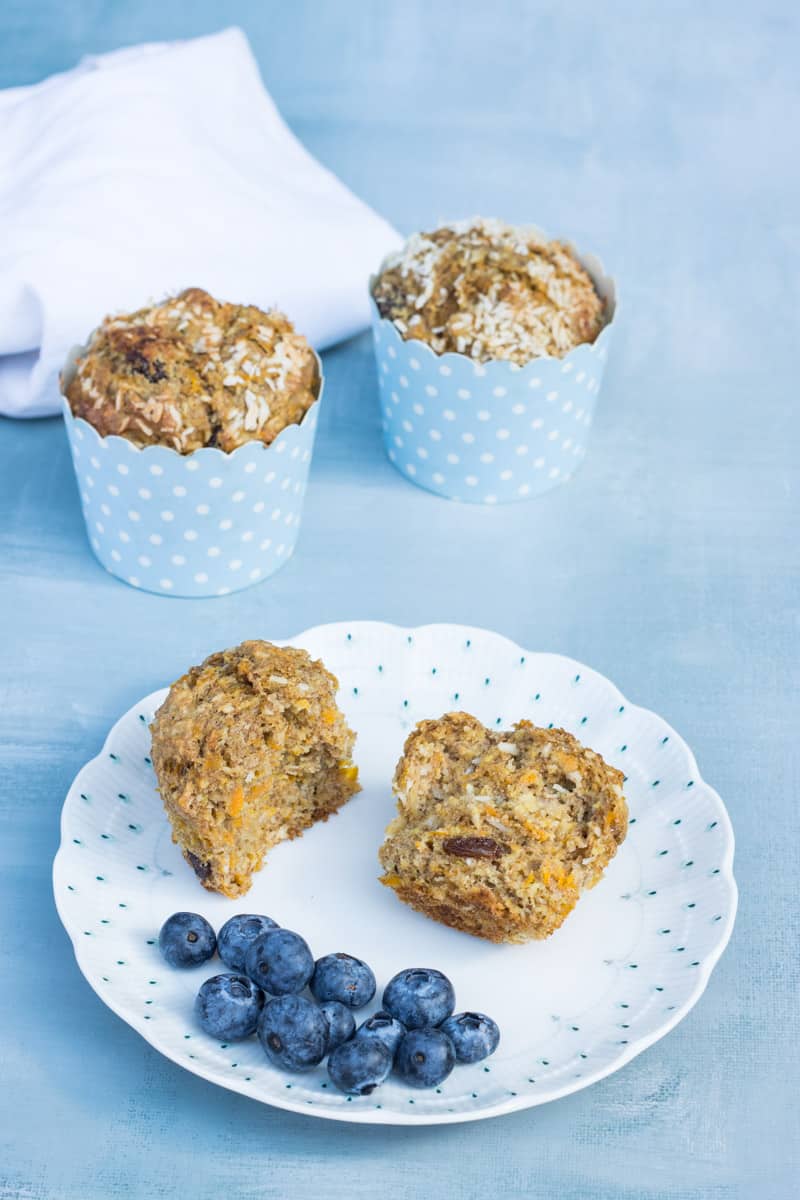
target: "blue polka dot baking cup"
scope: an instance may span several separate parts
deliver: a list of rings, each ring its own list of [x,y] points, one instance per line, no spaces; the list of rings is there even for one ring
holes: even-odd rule
[[[608,321],[593,344],[581,344],[561,358],[539,357],[522,366],[499,359],[480,363],[460,353],[436,354],[421,340],[404,340],[392,321],[382,318],[372,297],[373,278],[369,283],[385,450],[392,464],[412,482],[445,498],[488,505],[531,498],[569,480],[584,457],[612,334],[616,305],[615,284],[593,255],[578,255],[607,306]]]
[[[323,387],[320,370],[320,395],[299,424],[288,425],[269,446],[252,440],[229,454],[215,448],[201,448],[186,456],[162,445],[139,448],[121,436],[102,437],[87,421],[74,417],[65,398],[61,401],[90,545],[101,564],[113,575],[132,586],[158,594],[185,597],[221,596],[248,587],[274,574],[293,554],[298,536]],[[64,373],[74,369],[76,350],[71,356]]]

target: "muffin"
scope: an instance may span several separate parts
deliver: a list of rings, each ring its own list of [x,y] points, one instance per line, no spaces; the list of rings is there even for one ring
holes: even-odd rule
[[[184,456],[201,447],[216,447],[227,453],[254,439],[268,446],[282,429],[299,422],[317,398],[320,386],[316,356],[304,337],[295,331],[290,321],[278,311],[264,312],[256,307],[220,302],[201,289],[192,287],[156,305],[106,318],[92,336],[64,390],[74,416],[84,418],[102,436],[121,435],[137,446],[166,445]]]
[[[622,790],[623,775],[563,729],[540,729],[524,719],[508,731],[489,730],[470,714],[459,712],[420,722],[408,737],[394,779],[399,813],[388,828],[379,856],[385,873],[381,879],[409,906],[444,924],[494,942],[520,942],[548,937],[564,922],[585,889],[595,886],[626,835],[628,814]]]
[[[337,679],[302,649],[280,648],[264,641],[249,641],[212,655],[173,684],[152,725],[152,758],[159,791],[172,827],[173,838],[204,887],[232,898],[246,894],[269,849],[337,811],[359,788],[356,768],[350,760],[355,739],[336,703]]]
[[[307,342],[281,313],[217,301],[201,289],[192,288],[157,305],[105,319],[83,348],[73,349],[61,374],[62,409],[90,545],[104,568],[129,585],[165,596],[202,597],[223,596],[268,578],[291,559],[298,539],[323,389],[321,364]]]
[[[449,499],[487,505],[530,499],[569,480],[583,460],[613,329],[616,302],[613,282],[597,259],[535,229],[475,218],[411,236],[403,248],[387,258],[369,284],[384,442],[388,459],[414,484]]]
[[[594,342],[606,320],[605,304],[596,291],[592,278],[565,243],[549,240],[530,229],[514,227],[497,220],[473,219],[413,235],[401,250],[387,259],[372,289],[381,316],[390,319],[404,338],[425,342],[438,355],[453,351],[480,362],[499,359],[522,365],[539,356],[562,357],[579,344]]]

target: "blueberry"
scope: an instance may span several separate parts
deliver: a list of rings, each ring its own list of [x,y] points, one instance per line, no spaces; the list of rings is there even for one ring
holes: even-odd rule
[[[369,1095],[385,1080],[392,1066],[392,1054],[386,1045],[377,1038],[368,1037],[355,1039],[344,1043],[334,1050],[328,1060],[328,1073],[335,1086],[347,1094],[356,1095]]]
[[[326,1043],[326,1054],[352,1037],[355,1030],[355,1020],[350,1009],[336,1000],[323,1002],[319,1007],[328,1025],[328,1035]]]
[[[300,992],[308,982],[314,970],[314,960],[308,945],[300,935],[285,929],[277,928],[258,935],[251,943],[245,955],[245,967],[247,975],[266,992],[275,995],[283,995]]]
[[[312,1068],[321,1062],[325,1055],[328,1036],[328,1025],[325,1017],[317,1005],[305,997],[287,994],[269,1000],[263,1008],[258,1025],[258,1036],[268,1058],[277,1066],[289,1071],[303,1071]]]
[[[240,914],[230,918],[220,929],[217,939],[217,947],[220,958],[230,970],[241,973],[245,972],[245,957],[248,947],[258,935],[270,929],[278,927],[277,923],[267,916],[252,914]]]
[[[394,1065],[395,1071],[401,1079],[409,1085],[416,1088],[434,1088],[450,1075],[456,1060],[455,1052],[451,1039],[439,1028],[420,1028],[411,1030],[404,1035],[399,1044]]]
[[[189,912],[177,912],[168,918],[161,927],[158,940],[160,950],[166,961],[173,967],[186,967],[201,964],[212,957],[216,948],[216,938],[213,928],[205,918],[198,914]]]
[[[440,971],[433,969],[412,968],[404,970],[392,978],[383,993],[383,1008],[410,1030],[430,1026],[437,1026],[454,1012],[455,994],[451,983]]]
[[[439,1027],[452,1041],[458,1063],[476,1063],[491,1055],[497,1048],[500,1038],[500,1031],[494,1020],[484,1014],[473,1012],[465,1012],[450,1017]]]
[[[264,1003],[264,994],[247,977],[234,974],[219,974],[206,980],[201,987],[195,1000],[195,1012],[203,1029],[213,1037],[226,1041],[238,1040],[249,1036],[255,1032]]]
[[[365,1021],[356,1031],[356,1038],[372,1037],[384,1043],[394,1058],[399,1043],[406,1030],[404,1026],[387,1012],[379,1011]]]
[[[344,953],[333,953],[325,956],[317,960],[310,986],[313,993],[319,1001],[336,1000],[351,1008],[360,1008],[367,1004],[375,994],[376,986],[375,976],[369,966],[361,960]]]

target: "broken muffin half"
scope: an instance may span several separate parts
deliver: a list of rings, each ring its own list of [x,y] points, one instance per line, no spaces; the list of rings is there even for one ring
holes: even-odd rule
[[[408,737],[393,779],[399,813],[388,828],[378,855],[385,872],[381,879],[408,905],[444,924],[495,942],[519,942],[548,936],[564,922],[584,890],[596,884],[627,833],[628,812],[622,789],[623,775],[564,729],[542,729],[523,719],[508,731],[489,730],[468,713],[459,712],[420,722]]]
[[[211,655],[173,684],[151,727],[153,767],[175,841],[205,888],[233,898],[246,893],[269,848],[296,836],[317,821],[326,819],[359,790],[357,769],[350,760],[355,739],[336,703],[337,680],[325,667],[302,650],[254,640]]]

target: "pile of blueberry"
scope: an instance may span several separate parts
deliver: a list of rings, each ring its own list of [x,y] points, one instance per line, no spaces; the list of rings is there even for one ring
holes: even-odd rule
[[[180,968],[206,963],[216,951],[231,973],[214,975],[202,984],[194,1006],[201,1028],[217,1039],[233,1042],[256,1033],[267,1056],[276,1066],[293,1072],[311,1069],[328,1057],[327,1069],[332,1082],[349,1095],[369,1095],[393,1071],[404,1083],[416,1088],[434,1088],[448,1077],[456,1063],[478,1063],[495,1051],[501,1034],[494,1020],[477,1012],[454,1014],[455,996],[451,982],[438,970],[421,968],[404,969],[390,980],[383,993],[382,1008],[357,1027],[352,1011],[366,1006],[376,993],[376,979],[368,964],[345,953],[329,954],[315,961],[305,939],[265,916],[246,914],[231,917],[216,936],[210,923],[197,913],[174,913],[161,928],[158,944],[167,963]],[[308,987],[312,998],[301,993]]]

